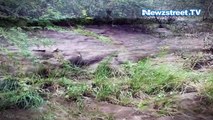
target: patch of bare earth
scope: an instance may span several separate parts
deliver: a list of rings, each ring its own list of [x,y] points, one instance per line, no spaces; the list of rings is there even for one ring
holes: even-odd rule
[[[142,111],[136,108],[132,107],[128,107],[124,106],[116,105],[106,102],[100,102],[93,100],[89,98],[88,97],[85,101],[85,105],[86,104],[88,108],[93,109],[95,108],[96,109],[101,112],[105,113],[109,115],[111,115],[115,118],[113,119],[120,120],[155,120],[156,118],[157,117],[153,115],[155,114],[146,111]]]
[[[32,48],[38,55],[43,56],[44,59],[49,59],[53,57],[53,55],[51,55],[56,49],[60,51],[66,60],[70,60],[71,62],[75,62],[76,58],[80,60],[82,65],[92,66],[101,61],[105,58],[111,55],[115,55],[113,63],[116,64],[121,64],[125,62],[130,61],[136,62],[146,57],[150,57],[158,54],[162,49],[166,47],[169,52],[184,51],[198,51],[202,49],[202,42],[201,38],[197,38],[185,37],[186,38],[178,37],[170,37],[166,39],[157,38],[152,35],[146,34],[139,32],[129,31],[125,29],[121,29],[123,27],[115,28],[107,26],[101,26],[99,27],[95,26],[91,26],[86,29],[96,33],[110,38],[113,41],[110,43],[105,43],[90,36],[86,36],[72,32],[73,31],[63,32],[51,31],[47,30],[39,31],[38,34],[46,38],[51,38],[56,44],[50,47],[45,47],[39,46]]]

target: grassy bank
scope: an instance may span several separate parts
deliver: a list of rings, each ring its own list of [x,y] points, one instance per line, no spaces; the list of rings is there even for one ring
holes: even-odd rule
[[[128,62],[119,66],[123,71],[118,71],[117,69],[113,69],[110,64],[112,58],[108,58],[101,62],[94,72],[88,71],[83,67],[78,67],[68,62],[69,61],[60,60],[60,66],[56,69],[52,69],[51,66],[46,65],[30,53],[29,47],[33,45],[52,45],[51,40],[43,39],[29,36],[28,33],[20,28],[14,28],[8,29],[0,28],[1,42],[5,42],[0,49],[1,56],[0,75],[0,98],[1,102],[0,107],[1,110],[16,108],[24,109],[37,108],[48,103],[51,97],[61,98],[68,102],[73,102],[79,105],[79,107],[84,108],[84,104],[83,101],[88,97],[97,101],[106,101],[110,103],[125,106],[137,107],[141,109],[148,108],[154,103],[158,107],[156,111],[162,114],[169,114],[178,108],[173,108],[175,99],[172,97],[187,93],[189,86],[195,92],[210,103],[211,105],[213,101],[213,75],[208,72],[202,72],[191,70],[186,70],[183,68],[174,64],[169,65],[160,63],[156,64],[156,61],[150,58],[145,59],[135,63]],[[38,67],[30,74],[25,74],[22,70],[23,65],[22,62],[29,62],[29,64]],[[108,38],[101,38],[96,34],[82,29],[76,29],[75,31],[84,35],[91,36],[104,41],[108,41]],[[19,51],[15,51],[21,55],[13,54],[15,52],[5,46],[12,45]],[[20,58],[25,58],[25,61],[20,61]]]

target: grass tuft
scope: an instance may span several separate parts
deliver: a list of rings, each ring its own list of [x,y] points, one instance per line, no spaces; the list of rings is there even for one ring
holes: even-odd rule
[[[9,78],[2,80],[0,80],[0,91],[13,91],[19,88],[20,86],[18,82],[18,80]]]
[[[26,91],[28,92],[23,92],[21,93],[17,96],[13,98],[12,97],[12,101],[13,101],[15,102],[17,107],[23,109],[23,108],[26,109],[34,107],[38,107],[44,103],[44,100],[43,99],[37,92],[33,91]]]
[[[95,74],[96,81],[97,80],[106,79],[112,77],[113,73],[113,70],[110,68],[109,59],[106,60],[101,63],[100,64],[97,68],[94,74]]]
[[[33,89],[32,86],[25,84],[27,83],[22,83],[17,80],[13,78],[11,79],[7,79],[3,80],[1,84],[1,88],[4,88],[0,90],[0,98],[1,102],[0,105],[0,109],[4,109],[12,107],[16,107],[26,109],[31,108],[38,107],[44,103],[44,101],[42,97],[39,94],[36,89]]]
[[[149,61],[145,60],[135,64],[130,63],[126,65],[126,68],[130,77],[129,80],[129,84],[131,89],[136,92],[141,91],[151,95],[160,93],[161,92],[167,92],[180,90],[185,83],[187,79],[187,76],[185,72],[175,68],[174,66],[170,66],[166,65],[156,66],[150,63]]]

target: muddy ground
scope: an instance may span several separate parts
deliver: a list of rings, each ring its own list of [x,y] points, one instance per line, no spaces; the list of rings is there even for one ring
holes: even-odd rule
[[[126,26],[123,27],[119,26],[88,26],[84,29],[97,33],[99,35],[109,37],[111,41],[107,43],[90,36],[86,36],[72,31],[41,30],[37,30],[33,35],[41,36],[52,40],[56,43],[50,47],[36,46],[32,47],[31,50],[44,61],[47,61],[53,64],[57,64],[54,53],[59,52],[65,59],[78,65],[86,65],[90,69],[94,70],[101,61],[110,56],[112,56],[112,66],[117,67],[121,64],[129,61],[136,62],[144,58],[151,57],[158,63],[163,62],[168,64],[173,63],[181,64],[184,61],[181,57],[182,53],[191,53],[201,51],[203,50],[203,39],[206,33],[194,34],[185,34],[181,36],[176,35],[171,31],[165,28],[158,28],[151,34],[135,31],[131,28]],[[198,97],[196,91],[179,96],[180,104],[184,109],[183,114],[175,116],[159,116],[153,111],[143,111],[133,107],[122,106],[109,103],[96,101],[91,98],[85,98],[84,101],[86,110],[82,111],[79,113],[77,109],[73,109],[75,106],[67,102],[54,99],[50,101],[57,107],[52,109],[48,103],[46,105],[38,110],[9,110],[1,113],[1,120],[27,120],[38,117],[38,113],[44,113],[51,109],[56,113],[49,116],[55,116],[57,120],[76,120],[74,119],[87,120],[91,119],[98,120],[106,119],[127,120],[213,120],[213,112],[200,108],[202,103]],[[193,109],[200,109],[205,110],[202,112],[197,112]],[[158,58],[162,52],[165,56],[161,59]],[[76,118],[71,115],[71,113],[76,115]],[[11,112],[15,114],[8,116]],[[28,113],[28,116],[24,115]]]
[[[46,38],[50,38],[56,43],[52,46],[48,47],[43,47],[41,46],[32,48],[33,51],[37,51],[36,54],[41,55],[43,59],[50,59],[52,55],[49,55],[55,51],[53,50],[59,50],[63,54],[64,58],[71,61],[80,55],[81,62],[86,65],[91,66],[101,61],[105,58],[111,56],[109,55],[114,55],[114,59],[113,64],[118,65],[130,61],[135,62],[147,57],[154,57],[164,50],[168,53],[193,52],[201,51],[203,48],[203,39],[205,34],[194,37],[193,35],[179,36],[174,37],[171,31],[164,28],[159,28],[152,35],[139,32],[133,31],[129,28],[130,29],[122,29],[121,27],[97,26],[89,26],[91,27],[86,27],[86,31],[87,30],[97,33],[99,35],[109,37],[111,40],[111,42],[107,43],[89,36],[85,36],[71,31],[67,32],[63,32],[48,30],[38,31],[37,35],[38,34]],[[165,38],[159,38],[159,34],[160,35],[164,34]]]

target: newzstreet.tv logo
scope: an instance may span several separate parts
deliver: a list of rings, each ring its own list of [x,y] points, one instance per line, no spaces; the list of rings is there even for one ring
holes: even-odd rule
[[[197,9],[183,10],[152,10],[146,9],[148,10],[143,9],[142,12],[142,16],[197,16],[201,15],[201,9]]]

